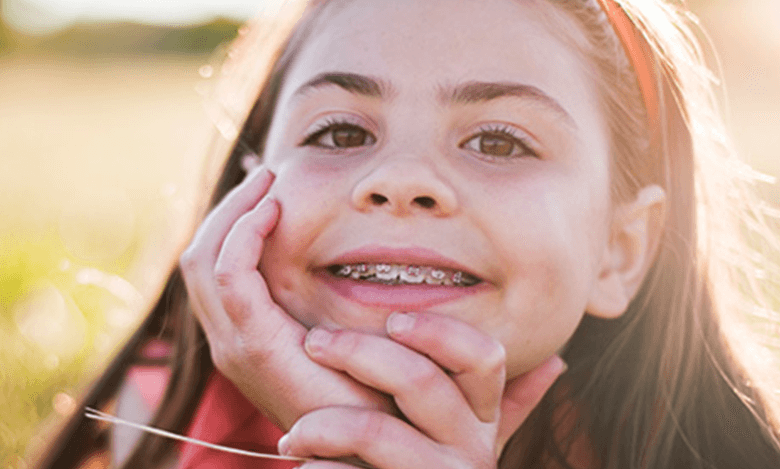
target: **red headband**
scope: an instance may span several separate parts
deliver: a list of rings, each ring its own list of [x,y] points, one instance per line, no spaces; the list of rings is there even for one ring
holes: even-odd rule
[[[654,70],[655,64],[652,51],[648,43],[638,30],[623,8],[616,0],[598,0],[614,28],[623,45],[629,60],[633,66],[641,93],[645,104],[652,133],[657,133],[660,129],[660,115],[659,94]]]

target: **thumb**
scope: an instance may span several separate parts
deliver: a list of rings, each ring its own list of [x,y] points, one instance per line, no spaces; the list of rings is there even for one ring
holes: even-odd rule
[[[558,377],[566,371],[567,365],[559,356],[553,355],[536,368],[508,382],[502,398],[501,407],[501,413],[497,437],[497,450],[499,455],[508,440],[526,419]]]

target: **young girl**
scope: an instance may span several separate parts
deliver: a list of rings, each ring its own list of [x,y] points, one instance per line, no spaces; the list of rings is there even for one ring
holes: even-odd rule
[[[771,389],[748,364],[732,319],[738,299],[758,292],[752,263],[726,264],[714,254],[739,259],[741,244],[728,234],[741,217],[771,242],[761,213],[745,202],[743,171],[727,145],[699,45],[689,29],[687,12],[675,2],[636,0],[333,0],[293,6],[277,19],[276,36],[261,22],[243,33],[225,69],[213,154],[229,154],[212,200],[213,209],[200,226],[155,309],[84,403],[98,408],[110,402],[135,355],[156,337],[174,336],[170,381],[151,424],[215,443],[261,450],[278,445],[282,454],[320,458],[303,464],[309,468],[338,468],[367,463],[374,467],[631,468],[780,468],[780,432]],[[253,459],[143,436],[122,467],[281,467]],[[95,441],[94,428],[77,415],[41,467],[76,467]]]

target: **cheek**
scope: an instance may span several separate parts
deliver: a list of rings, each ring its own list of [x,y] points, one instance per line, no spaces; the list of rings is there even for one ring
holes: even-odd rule
[[[311,297],[315,294],[304,290],[311,287],[301,282],[301,273],[309,269],[310,250],[318,235],[332,219],[334,201],[337,197],[334,185],[334,178],[320,177],[302,165],[283,163],[275,167],[276,178],[268,196],[277,199],[281,208],[281,215],[276,227],[266,240],[260,264],[260,269],[275,302],[304,324],[311,325],[317,320],[311,312]]]
[[[516,253],[521,257],[515,258],[519,266],[507,281],[505,304],[514,317],[510,319],[517,326],[517,331],[523,338],[524,346],[530,346],[532,342],[546,342],[545,337],[559,337],[562,329],[569,329],[579,321],[585,310],[592,277],[587,269],[583,269],[572,251],[567,252],[556,247],[558,243],[551,243],[549,237],[535,244],[535,248]],[[552,346],[557,349],[561,344]]]
[[[562,291],[581,294],[582,286],[571,292],[572,287],[581,283],[583,275],[592,275],[595,269],[596,249],[595,238],[601,239],[603,231],[601,211],[586,194],[578,193],[549,180],[539,180],[505,192],[513,194],[513,198],[494,199],[501,212],[483,212],[485,217],[482,222],[488,235],[493,237],[501,256],[506,258],[505,267],[507,276],[532,280],[534,284],[534,291],[547,298],[557,298]]]
[[[290,256],[290,243],[285,241],[289,239],[284,235],[284,226],[277,226],[277,230],[267,238],[260,264],[260,271],[266,283],[274,302],[303,324],[311,325],[313,320],[308,313],[304,298],[300,291],[296,291],[299,287],[299,282],[296,281],[297,275],[295,258]]]
[[[502,340],[507,350],[508,360],[507,372],[512,376],[528,371],[546,358],[562,349],[568,341],[584,315],[588,296],[590,282],[587,275],[572,266],[571,259],[560,255],[559,251],[549,251],[546,257],[540,250],[529,253],[524,264],[527,273],[520,273],[510,281],[506,291],[505,308],[509,316],[503,329]]]
[[[275,172],[276,177],[268,196],[274,198],[280,203],[282,210],[281,218],[287,230],[305,232],[310,225],[316,224],[318,215],[324,215],[330,210],[337,195],[338,179],[329,172],[319,170],[300,161],[300,158],[290,158],[270,169]]]
[[[599,251],[595,238],[601,239],[604,231],[602,205],[573,196],[566,190],[551,191],[548,184],[546,188],[540,187],[522,192],[521,203],[514,203],[513,217],[504,217],[505,223],[497,227],[503,235],[503,256],[506,260],[506,285],[504,303],[509,315],[508,325],[502,338],[509,356],[508,370],[515,375],[529,370],[550,355],[563,348],[583,316],[598,270]]]

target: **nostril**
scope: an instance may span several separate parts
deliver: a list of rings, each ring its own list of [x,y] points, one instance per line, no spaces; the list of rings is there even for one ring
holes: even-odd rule
[[[414,198],[414,202],[416,203],[420,206],[427,209],[433,208],[436,204],[435,200],[432,198],[428,196],[422,196]]]
[[[371,202],[375,205],[381,205],[387,202],[388,202],[388,198],[384,196],[379,194],[374,193],[370,195]]]

